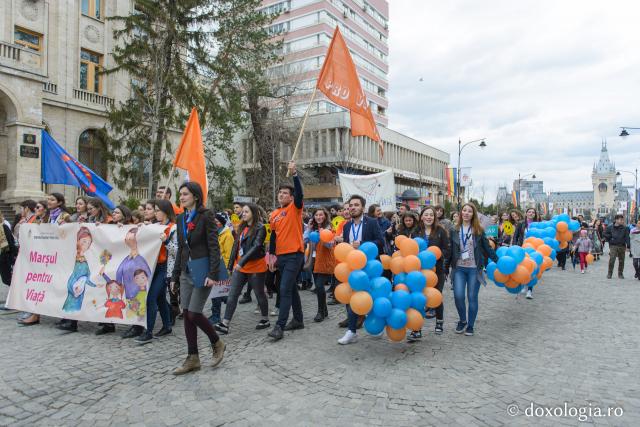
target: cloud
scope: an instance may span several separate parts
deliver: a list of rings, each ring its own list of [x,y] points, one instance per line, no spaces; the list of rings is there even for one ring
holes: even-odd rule
[[[610,4],[595,1],[497,0],[488,2],[403,0],[390,3],[390,127],[450,153],[452,164],[457,164],[457,142],[486,137],[488,146],[485,151],[469,146],[463,152],[462,165],[471,167],[475,185],[485,184],[488,200],[495,198],[497,186],[507,184],[509,188],[519,172],[525,174],[533,172],[545,182],[545,191],[591,190],[591,168],[599,157],[601,138],[608,138],[610,157],[620,169],[632,170],[640,164],[640,134],[624,139],[618,137],[619,126],[640,126],[640,56],[637,52],[640,36],[635,25],[640,19],[640,3],[627,1]],[[624,176],[625,184],[631,183],[632,176]]]

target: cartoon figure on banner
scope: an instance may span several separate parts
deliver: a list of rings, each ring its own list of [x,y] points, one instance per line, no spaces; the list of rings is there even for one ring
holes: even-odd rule
[[[74,268],[67,282],[67,288],[68,294],[62,308],[63,312],[71,313],[81,311],[85,291],[87,285],[93,287],[97,286],[102,287],[102,285],[97,285],[91,282],[89,266],[85,257],[85,254],[92,244],[92,235],[87,227],[81,227],[77,233],[76,254]]]
[[[125,244],[130,248],[130,253],[120,264],[116,272],[116,281],[124,286],[125,298],[128,304],[127,315],[128,318],[136,317],[141,317],[140,310],[142,310],[142,316],[146,315],[146,302],[147,286],[144,282],[148,282],[148,278],[151,277],[151,271],[147,262],[138,252],[137,241],[136,236],[139,228],[135,227],[129,230],[125,236]],[[138,298],[140,292],[144,293]],[[141,276],[137,281],[136,276]],[[143,282],[144,286],[138,285]]]
[[[105,318],[117,318],[124,319],[123,310],[126,306],[126,304],[123,300],[124,286],[116,281],[111,279],[104,273],[102,275],[106,282],[106,287],[107,299],[104,305],[107,309],[105,316]]]

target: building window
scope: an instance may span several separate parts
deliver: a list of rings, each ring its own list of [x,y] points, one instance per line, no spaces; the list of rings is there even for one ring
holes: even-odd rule
[[[42,45],[42,35],[26,29],[18,27],[15,27],[14,35],[15,43],[20,45],[27,49],[38,52],[41,51]]]
[[[107,162],[104,153],[104,145],[101,139],[98,131],[90,129],[91,130],[86,130],[80,135],[78,145],[78,158],[79,162],[85,165],[104,179],[107,180]]]
[[[81,11],[83,15],[89,16],[99,20],[103,19],[102,18],[102,12],[101,8],[102,4],[102,0],[81,0],[81,7],[82,7]]]
[[[81,50],[80,77],[80,87],[81,89],[96,93],[101,93],[101,85],[102,75],[100,74],[102,63],[102,55],[86,50]]]

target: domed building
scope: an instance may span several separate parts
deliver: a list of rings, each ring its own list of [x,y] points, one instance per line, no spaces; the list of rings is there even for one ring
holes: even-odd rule
[[[610,161],[608,153],[606,141],[603,141],[599,161],[594,165],[592,174],[593,196],[593,214],[599,217],[605,217],[616,211],[620,202],[628,200],[628,193],[626,190],[622,191],[622,186],[616,184],[616,171],[615,164]]]

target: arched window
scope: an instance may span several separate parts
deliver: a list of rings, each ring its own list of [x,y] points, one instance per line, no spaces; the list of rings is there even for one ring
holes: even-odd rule
[[[78,160],[83,164],[87,166],[104,179],[107,180],[107,163],[104,151],[104,146],[97,130],[90,129],[85,131],[79,136],[78,151]]]

